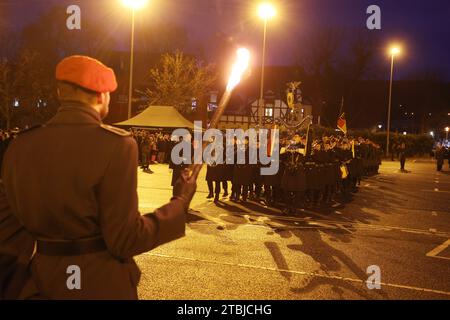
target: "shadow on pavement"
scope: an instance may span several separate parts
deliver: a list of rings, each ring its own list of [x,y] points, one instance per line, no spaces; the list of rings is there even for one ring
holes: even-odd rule
[[[344,252],[333,247],[329,242],[340,243],[352,243],[356,229],[355,224],[371,224],[379,220],[379,216],[372,213],[371,208],[385,207],[387,203],[394,205],[404,202],[399,198],[399,192],[396,188],[396,180],[376,177],[372,177],[364,180],[364,183],[378,184],[376,189],[371,189],[363,193],[361,192],[345,197],[341,196],[337,198],[337,203],[333,206],[314,207],[305,209],[296,215],[289,216],[282,214],[280,208],[265,207],[262,203],[250,201],[243,203],[228,202],[221,201],[215,204],[211,202],[207,204],[206,208],[219,208],[225,211],[213,219],[196,216],[195,211],[189,219],[190,223],[205,220],[218,224],[217,219],[223,224],[219,230],[235,230],[241,226],[251,224],[268,226],[274,232],[267,232],[268,235],[278,236],[285,239],[291,238],[298,239],[298,244],[286,245],[287,249],[301,253],[310,257],[320,266],[312,275],[303,275],[299,285],[297,280],[291,291],[299,294],[316,290],[318,286],[331,285],[333,290],[342,297],[345,290],[350,291],[365,299],[388,298],[387,293],[381,290],[369,291],[364,285],[369,275],[355,263],[353,259]],[[293,274],[289,272],[289,266],[282,250],[276,242],[269,241],[264,243],[279,270],[280,275],[293,285]],[[350,271],[359,282],[343,281],[332,276],[346,271]],[[336,214],[338,210],[345,210],[349,204],[353,204],[351,208],[351,214]],[[367,204],[354,205],[354,200],[359,200],[360,197],[370,200]],[[328,277],[315,276],[315,274],[324,274]],[[199,228],[195,231],[202,232]]]

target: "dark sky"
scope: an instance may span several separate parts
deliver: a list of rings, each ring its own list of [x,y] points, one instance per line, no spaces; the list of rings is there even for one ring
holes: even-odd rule
[[[272,1],[278,4],[279,10],[277,18],[269,24],[268,49],[268,65],[289,65],[302,58],[302,52],[308,52],[308,41],[319,28],[328,27],[343,31],[348,35],[366,32],[367,7],[372,4],[380,5],[382,12],[382,31],[375,31],[382,45],[379,49],[380,61],[390,63],[383,48],[393,41],[398,41],[403,45],[404,51],[397,64],[398,78],[407,77],[423,71],[435,72],[440,71],[450,81],[450,0],[279,0]],[[148,23],[165,22],[175,23],[186,28],[189,36],[189,50],[194,52],[202,48],[207,54],[210,50],[209,41],[214,34],[222,32],[233,37],[235,41],[249,47],[256,55],[254,63],[259,63],[259,55],[262,39],[262,23],[254,15],[256,0],[150,0],[150,5],[138,15],[137,32]],[[129,12],[120,5],[119,0],[0,0],[0,10],[9,12],[9,23],[18,29],[32,22],[56,4],[67,6],[71,4],[80,4],[83,17],[87,16],[109,27],[114,34],[120,48],[126,50],[128,43]]]

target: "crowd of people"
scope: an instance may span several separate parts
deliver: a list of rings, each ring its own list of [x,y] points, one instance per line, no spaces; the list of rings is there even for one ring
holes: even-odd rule
[[[2,142],[8,140],[10,138],[15,136],[18,132],[18,130],[4,130],[0,129],[0,142]]]
[[[336,194],[346,195],[357,191],[357,187],[363,176],[378,174],[378,168],[381,163],[382,151],[380,146],[367,139],[361,138],[355,139],[333,136],[328,136],[312,141],[307,147],[307,137],[296,134],[290,138],[280,138],[280,157],[278,174],[272,175],[260,175],[262,164],[231,164],[227,162],[223,164],[210,163],[207,167],[206,178],[209,191],[207,198],[219,202],[222,189],[223,191],[222,197],[230,196],[230,200],[235,202],[251,200],[262,201],[271,206],[281,206],[286,214],[294,213],[301,208],[323,205],[331,205]],[[178,174],[185,166],[181,165],[177,166],[172,164],[174,171],[172,182],[176,181]],[[235,149],[239,145],[244,147],[248,158],[248,138],[241,142],[235,141]],[[310,148],[311,152],[305,152],[305,148]]]
[[[173,144],[170,138],[170,134],[166,133],[158,132],[152,132],[145,130],[133,129],[131,132],[138,145],[139,158],[139,164],[143,171],[152,175],[153,171],[149,168],[151,164],[157,164],[155,163],[165,164],[169,163],[170,159],[170,152],[172,148]]]

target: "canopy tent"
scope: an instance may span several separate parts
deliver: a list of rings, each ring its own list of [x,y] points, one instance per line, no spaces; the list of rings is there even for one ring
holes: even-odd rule
[[[134,117],[130,119],[123,122],[117,123],[114,125],[121,126],[133,127],[150,128],[187,128],[192,130],[194,127],[193,123],[186,119],[177,111],[175,107],[169,106],[149,106],[146,110]]]

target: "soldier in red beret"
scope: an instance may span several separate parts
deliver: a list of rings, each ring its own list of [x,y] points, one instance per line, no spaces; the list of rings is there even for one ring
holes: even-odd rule
[[[110,94],[118,87],[113,70],[94,59],[83,56],[72,56],[65,59],[57,66],[56,73],[58,95],[61,105],[56,115],[44,126],[22,133],[10,143],[5,155],[2,170],[2,177],[8,206],[0,203],[0,214],[17,220],[9,224],[11,230],[20,230],[22,239],[28,239],[23,233],[23,227],[36,243],[36,250],[31,261],[30,275],[20,293],[20,298],[77,299],[137,299],[137,288],[140,272],[132,257],[184,236],[185,232],[185,216],[196,189],[195,179],[188,179],[184,173],[174,188],[174,196],[169,203],[150,214],[142,215],[138,212],[137,182],[138,152],[136,142],[127,131],[105,125],[101,121],[108,113]],[[4,244],[1,240],[5,238],[0,221],[0,249]],[[30,240],[26,248],[29,252]]]

